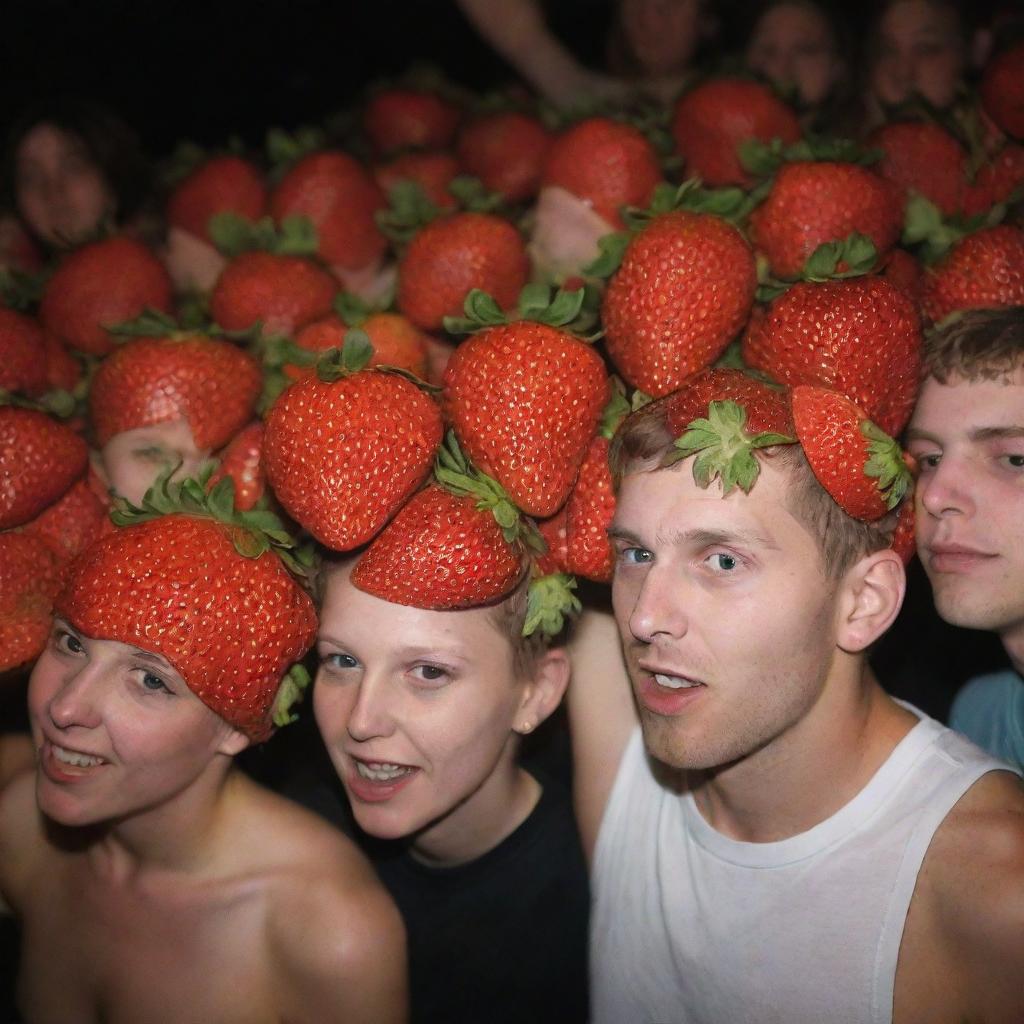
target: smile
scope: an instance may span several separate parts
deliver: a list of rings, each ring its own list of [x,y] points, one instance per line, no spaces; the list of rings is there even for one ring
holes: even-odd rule
[[[415,768],[391,763],[369,762],[354,759],[356,770],[362,778],[376,782],[392,782],[415,771]]]
[[[702,683],[682,677],[674,676],[655,672],[654,677],[658,684],[663,687],[674,690],[687,688],[691,688],[703,685]]]
[[[95,767],[107,763],[104,759],[94,756],[67,749],[51,743],[51,748],[53,756],[56,760],[66,765],[83,768]]]

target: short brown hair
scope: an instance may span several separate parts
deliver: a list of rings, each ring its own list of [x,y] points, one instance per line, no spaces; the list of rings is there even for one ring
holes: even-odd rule
[[[785,444],[759,450],[755,457],[767,459],[786,468],[790,475],[792,485],[787,496],[787,508],[817,541],[826,577],[839,578],[863,556],[891,546],[897,518],[895,511],[875,522],[862,522],[848,515],[828,493],[815,476],[799,444]],[[663,457],[673,449],[676,438],[669,429],[664,411],[667,407],[665,400],[658,400],[644,407],[627,418],[617,432],[611,446],[609,457],[616,489],[627,472],[651,472],[661,470]]]
[[[990,380],[1004,380],[1024,365],[1024,305],[998,309],[979,309],[966,311],[950,323],[925,335],[923,374],[945,384],[952,378],[961,378],[967,381]]]

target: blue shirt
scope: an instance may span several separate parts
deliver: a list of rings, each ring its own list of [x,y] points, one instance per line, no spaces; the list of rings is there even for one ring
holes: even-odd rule
[[[974,678],[958,693],[951,711],[949,724],[985,750],[1019,768],[1024,766],[1024,680],[1014,671],[1006,670]]]

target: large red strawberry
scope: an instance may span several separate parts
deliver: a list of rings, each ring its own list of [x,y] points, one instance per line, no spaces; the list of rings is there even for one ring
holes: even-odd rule
[[[497,480],[523,512],[543,518],[553,515],[568,497],[609,395],[607,375],[600,357],[593,349],[565,331],[532,321],[518,321],[485,329],[462,343],[453,354],[444,375],[444,404],[449,419],[467,456],[481,471]]]
[[[84,441],[70,429],[41,411],[0,405],[0,530],[21,525],[33,519],[60,497],[85,470],[89,453]]]
[[[378,165],[373,172],[376,181],[384,193],[389,193],[400,182],[411,182],[420,186],[427,198],[441,210],[452,210],[458,205],[449,188],[459,172],[459,163],[453,155],[443,152],[409,152],[398,156],[383,164]]]
[[[794,388],[791,397],[794,424],[798,440],[817,479],[836,502],[850,517],[867,522],[876,521],[897,506],[912,487],[912,480],[899,445],[867,418],[860,408],[843,395],[826,388],[802,385]]]
[[[699,176],[709,186],[734,185],[750,186],[753,180],[741,164],[739,150],[743,143],[753,139],[768,143],[777,138],[785,144],[795,143],[802,133],[795,112],[773,94],[767,87],[756,82],[737,78],[718,78],[704,83],[684,94],[677,102],[673,113],[672,134],[678,151],[685,161],[688,173]]]
[[[963,209],[966,218],[985,213],[995,204],[1008,201],[1020,190],[1024,189],[1024,145],[1009,143],[978,168],[974,182],[965,187]]]
[[[873,171],[855,164],[829,161],[799,161],[784,164],[779,171],[767,198],[752,214],[750,220],[756,249],[767,257],[773,274],[785,278],[799,277],[808,258],[821,244],[841,242],[855,232],[871,239],[880,258],[900,239],[903,219],[901,200],[896,189]]]
[[[980,98],[986,113],[1006,134],[1024,141],[1024,42],[1019,42],[994,56],[986,65],[979,88]]]
[[[1024,304],[1024,230],[1008,225],[1000,225],[978,231],[963,238],[953,246],[942,260],[926,270],[922,301],[925,317],[937,324],[954,311],[975,308],[999,308]]]
[[[538,119],[521,113],[507,112],[482,115],[465,126],[459,134],[457,150],[462,167],[468,173],[480,179],[487,190],[500,194],[510,203],[523,202],[533,198],[539,189],[545,160],[552,142],[552,136]]]
[[[168,225],[179,228],[206,242],[213,243],[208,231],[209,220],[216,214],[227,212],[235,213],[251,221],[259,220],[267,210],[267,189],[261,173],[252,163],[238,156],[223,155],[211,158],[194,170],[175,187],[168,200],[166,214]]]
[[[410,243],[400,263],[397,302],[399,310],[415,325],[426,331],[441,329],[445,316],[461,316],[466,297],[472,289],[480,289],[492,295],[502,308],[512,308],[527,279],[529,263],[522,237],[511,223],[495,215],[468,212],[451,215],[432,222],[418,232]]]
[[[931,201],[947,216],[955,215],[961,207],[963,191],[966,185],[967,153],[955,138],[936,123],[929,121],[892,122],[882,126],[869,136],[867,144],[883,151],[883,158],[872,166],[881,176],[895,185],[905,199],[909,191],[917,192]]]
[[[921,357],[921,326],[912,301],[883,279],[877,276],[820,282],[799,282],[772,302],[764,315],[753,319],[743,341],[743,358],[748,365],[787,385],[814,384],[835,388],[857,403],[875,423],[890,434],[897,435],[909,420],[916,398]]]
[[[60,573],[56,557],[41,539],[26,533],[14,531],[0,533],[0,674],[30,663],[42,652],[51,628],[53,600],[60,588]]]
[[[455,135],[461,115],[458,107],[435,93],[405,88],[395,87],[378,92],[366,105],[363,116],[363,127],[377,155],[386,155],[405,149],[443,149],[451,143]]]
[[[293,166],[276,187],[270,199],[270,213],[279,224],[291,216],[304,216],[311,221],[317,232],[319,256],[328,264],[350,270],[357,270],[377,262],[387,249],[387,241],[376,225],[375,214],[387,206],[384,194],[368,171],[354,158],[340,151],[326,151],[309,155]]]
[[[170,278],[157,257],[141,243],[123,236],[88,244],[70,254],[49,280],[42,298],[39,312],[42,323],[72,348],[94,355],[104,355],[113,348],[114,341],[107,328],[139,316],[147,306],[167,312],[171,308],[172,290]]]
[[[623,227],[620,211],[625,206],[646,207],[662,175],[657,155],[653,147],[638,129],[608,118],[598,117],[580,122],[556,137],[548,152],[541,181],[542,187],[558,186],[588,203],[598,214],[615,227]]]
[[[219,277],[210,298],[210,312],[217,324],[228,330],[247,330],[260,321],[265,333],[291,334],[306,324],[331,312],[338,285],[333,276],[310,260],[302,257],[254,251],[243,253],[231,261]]]
[[[567,522],[568,500],[555,515],[537,522],[537,529],[548,550],[535,558],[535,569],[538,576],[546,576],[551,574],[568,572],[568,549]]]
[[[48,390],[48,383],[45,334],[42,328],[30,317],[10,309],[0,307],[0,389],[19,392],[32,397],[38,397]]]
[[[747,242],[735,228],[719,217],[682,210],[656,216],[630,241],[619,268],[610,281],[602,306],[608,352],[620,374],[632,385],[658,397],[678,387],[686,377],[713,362],[745,324],[753,303],[756,286],[755,260]]]
[[[771,385],[741,370],[733,368],[708,368],[690,377],[674,392],[663,401],[663,414],[668,429],[673,436],[681,436],[695,419],[707,418],[711,401],[733,401],[743,408],[746,414],[746,429],[752,434],[772,433],[786,435],[792,434],[792,425],[786,392],[783,388]]]
[[[438,405],[412,382],[399,375],[364,368],[370,352],[356,353],[356,346],[346,346],[336,380],[328,372],[296,382],[278,397],[267,416],[264,455],[266,474],[276,496],[287,513],[322,543],[335,550],[349,550],[369,541],[427,477],[442,438],[442,420]]]
[[[924,269],[918,259],[906,250],[897,246],[892,249],[882,263],[879,273],[890,283],[909,298],[916,309],[920,309],[923,290]]]
[[[97,483],[88,474],[78,481],[60,498],[24,527],[21,531],[34,535],[46,543],[63,568],[103,533],[114,528],[109,518],[109,504],[99,496]]]
[[[124,343],[102,362],[95,374],[90,391],[90,410],[98,444],[105,445],[113,436],[128,430],[183,418],[187,421],[198,449],[217,449],[225,444],[250,420],[262,387],[262,375],[257,360],[230,342],[197,336],[179,338],[141,338]]]
[[[599,434],[592,441],[581,466],[577,480],[566,503],[566,571],[599,582],[611,582],[614,558],[607,532],[615,513],[615,494],[608,459],[609,439]]]

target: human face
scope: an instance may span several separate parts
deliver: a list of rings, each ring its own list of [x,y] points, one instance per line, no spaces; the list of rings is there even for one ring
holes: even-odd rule
[[[636,57],[647,76],[656,77],[679,73],[687,68],[696,50],[699,38],[701,6],[699,0],[622,0],[621,21],[631,53]]]
[[[109,487],[118,494],[137,506],[161,472],[172,466],[181,465],[171,479],[181,479],[195,476],[202,465],[211,455],[210,449],[198,449],[186,419],[177,419],[168,422],[132,429],[116,435],[101,449],[98,469]]]
[[[514,674],[512,643],[499,633],[490,608],[446,612],[430,611],[389,603],[358,590],[349,579],[350,565],[331,570],[321,616],[318,652],[320,660],[313,700],[316,719],[333,764],[349,796],[357,822],[369,834],[383,838],[416,836],[414,845],[424,848],[451,847],[447,837],[478,834],[484,824],[504,816],[508,773],[514,766],[516,746],[514,731],[530,686]]]
[[[747,48],[746,61],[750,68],[761,73],[779,87],[795,87],[801,102],[809,107],[823,102],[835,84],[840,71],[840,64],[831,29],[825,16],[811,5],[802,3],[782,3],[769,8],[757,23]]]
[[[91,638],[58,618],[30,679],[28,697],[32,733],[37,755],[37,801],[42,812],[62,825],[81,826],[134,816],[167,805],[202,774],[235,731],[199,700],[164,658],[121,642]]]
[[[59,247],[67,246],[92,234],[106,215],[112,214],[116,204],[115,198],[103,174],[90,157],[79,138],[53,125],[42,123],[33,128],[20,143],[15,158],[15,188],[19,211],[35,234],[51,245]]]
[[[956,625],[999,632],[1006,639],[1024,635],[1024,371],[1018,370],[1006,382],[952,378],[946,385],[930,377],[923,386],[907,435],[907,448],[918,462],[919,476],[916,487],[916,535],[919,554],[931,582],[937,610],[944,619]]]
[[[652,756],[677,768],[704,769],[727,765],[772,745],[807,715],[823,691],[836,650],[839,584],[826,577],[817,541],[786,507],[788,470],[762,462],[759,478],[748,496],[737,490],[723,498],[718,482],[703,490],[694,481],[688,460],[670,469],[626,475],[620,489],[611,535],[616,554],[612,598],[647,747]]]
[[[964,69],[964,45],[959,36],[956,16],[946,4],[932,3],[927,0],[903,0],[889,7],[882,16],[878,28],[878,49],[870,74],[871,88],[876,99],[887,106],[899,104],[918,94],[938,108],[948,107],[953,100]]]

